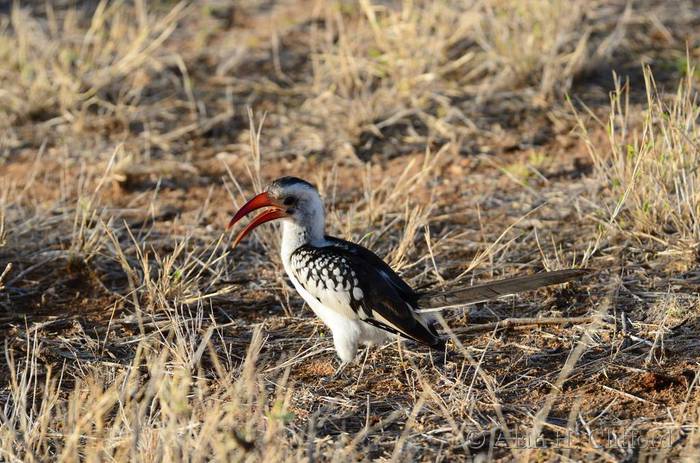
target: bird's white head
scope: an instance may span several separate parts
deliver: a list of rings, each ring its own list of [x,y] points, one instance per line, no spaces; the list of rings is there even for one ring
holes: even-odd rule
[[[300,244],[322,240],[324,235],[324,206],[317,189],[307,181],[294,177],[281,177],[271,183],[264,191],[247,202],[234,216],[228,224],[229,229],[245,216],[255,210],[262,208],[270,208],[257,216],[239,233],[234,242],[234,247],[252,230],[263,223],[278,219],[283,219],[285,239],[292,239]]]

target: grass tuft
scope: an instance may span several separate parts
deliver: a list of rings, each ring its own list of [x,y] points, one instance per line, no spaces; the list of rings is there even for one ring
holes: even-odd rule
[[[89,113],[113,113],[121,106],[137,106],[153,74],[163,70],[163,45],[173,32],[185,10],[184,3],[179,3],[163,14],[154,14],[146,8],[145,2],[138,2],[132,7],[128,3],[100,1],[87,19],[80,9],[72,9],[58,17],[50,2],[45,4],[45,21],[38,20],[29,9],[16,2],[12,6],[9,20],[0,25],[0,107],[4,117],[11,117],[20,120],[46,120],[58,117],[74,122],[79,119],[85,123]]]
[[[651,241],[677,251],[694,252],[700,239],[700,173],[697,168],[700,163],[700,127],[698,123],[700,112],[692,66],[688,68],[686,75],[672,95],[659,92],[650,67],[644,67],[644,79],[646,100],[644,109],[640,112],[630,105],[629,97],[630,87],[616,78],[616,88],[611,97],[611,111],[605,123],[607,138],[605,145],[593,141],[581,119],[580,126],[595,169],[595,173],[602,183],[600,199],[605,211],[605,220],[622,231],[645,241]]]

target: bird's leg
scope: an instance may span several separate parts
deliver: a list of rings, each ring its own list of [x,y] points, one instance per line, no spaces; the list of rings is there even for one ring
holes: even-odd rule
[[[349,364],[355,360],[358,348],[357,334],[351,331],[347,332],[343,330],[337,330],[333,332],[333,340],[335,349],[341,363],[331,378],[336,379],[345,369]]]
[[[370,351],[370,347],[368,344],[365,349],[365,353],[363,361],[360,369],[360,373],[358,375],[357,380],[357,384],[359,384],[359,382],[362,377],[364,370],[368,357]]]
[[[371,345],[367,345],[365,351],[365,353],[363,361],[363,368],[366,363],[372,346]]]
[[[335,379],[339,377],[339,376],[346,368],[349,364],[351,362],[341,362],[340,364],[332,376],[331,379]]]

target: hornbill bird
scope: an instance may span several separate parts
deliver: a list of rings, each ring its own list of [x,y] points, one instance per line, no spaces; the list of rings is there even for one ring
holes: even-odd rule
[[[315,313],[332,331],[335,349],[342,362],[341,368],[354,359],[360,344],[372,345],[381,344],[399,335],[439,350],[444,350],[445,340],[438,335],[431,320],[419,309],[437,305],[441,306],[473,303],[554,284],[563,283],[586,274],[588,270],[570,269],[505,279],[455,290],[428,292],[415,291],[381,259],[371,251],[357,244],[325,234],[324,205],[317,189],[305,180],[287,176],[273,181],[266,190],[253,198],[240,208],[228,224],[229,229],[246,215],[258,209],[268,208],[252,220],[237,236],[233,245],[234,249],[246,235],[257,226],[276,219],[282,219],[281,258],[286,272],[297,291]]]

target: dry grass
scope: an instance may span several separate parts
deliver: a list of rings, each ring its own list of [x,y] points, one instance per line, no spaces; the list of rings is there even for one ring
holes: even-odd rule
[[[84,124],[88,111],[114,112],[125,106],[137,106],[151,73],[163,69],[162,46],[175,29],[183,8],[179,5],[166,14],[155,16],[149,12],[142,1],[131,7],[121,2],[101,1],[88,21],[78,10],[69,10],[58,17],[50,3],[46,3],[45,20],[40,22],[27,10],[16,5],[4,22],[0,39],[0,58],[4,62],[1,82],[3,88],[0,101],[5,117],[47,120],[57,116],[69,119],[76,124]]]
[[[700,116],[693,67],[685,69],[686,76],[679,84],[675,93],[668,95],[660,93],[651,70],[644,67],[644,80],[646,91],[646,103],[643,111],[636,110],[629,102],[629,86],[622,87],[620,80],[616,80],[616,88],[611,98],[611,112],[605,124],[609,144],[599,146],[591,139],[583,122],[581,127],[598,175],[604,187],[602,195],[610,200],[600,199],[606,207],[605,220],[620,229],[635,234],[639,239],[656,242],[669,250],[695,255],[700,237],[700,194],[698,190],[700,154],[698,120]]]
[[[311,36],[313,73],[312,96],[304,103],[304,109],[333,123],[331,146],[351,151],[363,158],[374,149],[373,137],[383,137],[397,126],[427,127],[433,137],[448,140],[472,135],[476,128],[470,108],[460,107],[459,101],[469,97],[486,102],[498,97],[499,93],[531,87],[535,100],[565,93],[587,57],[588,31],[583,23],[583,2],[539,1],[473,2],[468,1],[432,2],[403,2],[396,4],[376,5],[364,0],[357,4],[331,3],[322,12],[326,27]],[[406,146],[419,144],[409,129]]]
[[[19,3],[0,9],[0,319],[4,335],[0,393],[0,458],[4,461],[358,461],[568,460],[696,460],[700,452],[699,359],[700,312],[697,76],[692,65],[700,56],[699,15],[692,2],[557,1],[329,2],[299,0],[295,2],[100,2]],[[571,285],[444,312],[441,319],[452,340],[444,357],[410,343],[394,343],[368,352],[340,378],[328,378],[337,366],[329,331],[303,305],[286,280],[279,260],[276,228],[264,227],[232,254],[225,226],[235,207],[279,175],[299,175],[316,183],[326,200],[329,232],[364,244],[389,261],[413,286],[456,286],[499,276],[575,266],[596,268],[596,275]],[[465,335],[467,327],[510,318],[572,317],[593,322],[579,326],[544,325]]]

